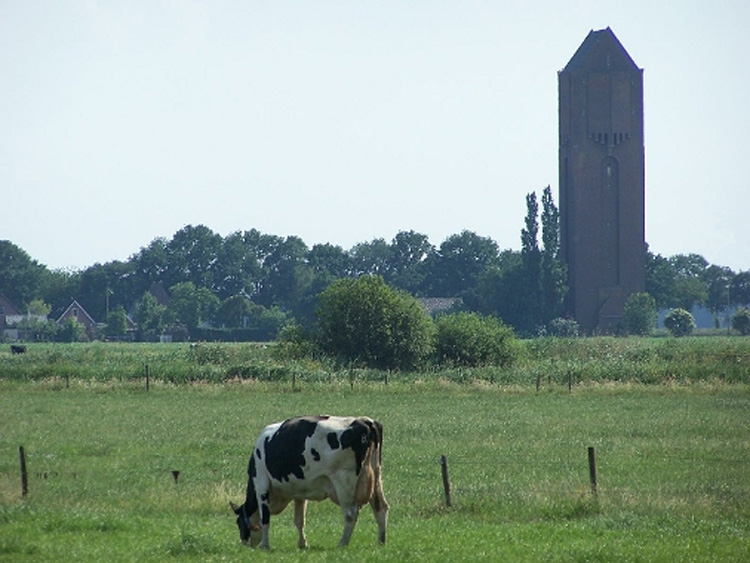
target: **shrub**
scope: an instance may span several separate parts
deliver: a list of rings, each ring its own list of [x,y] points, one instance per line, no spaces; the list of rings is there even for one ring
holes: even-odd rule
[[[647,293],[636,293],[629,296],[624,304],[622,321],[623,327],[628,334],[645,335],[650,334],[657,324],[658,315],[654,298]]]
[[[347,363],[382,369],[411,369],[419,366],[430,353],[434,325],[425,311],[412,296],[389,287],[380,276],[363,276],[356,279],[340,279],[331,284],[319,297],[319,305],[317,310],[318,340],[323,351]]]
[[[678,308],[671,310],[666,316],[663,323],[673,336],[680,337],[688,335],[692,332],[696,325],[692,314],[684,309]]]
[[[579,335],[579,323],[573,319],[568,318],[558,317],[549,322],[546,333],[548,336],[561,337],[575,337]]]
[[[441,316],[436,323],[435,351],[438,362],[473,367],[489,365],[507,366],[511,364],[515,357],[515,337],[512,329],[504,324],[496,317],[484,317],[476,313],[463,312]]]
[[[305,328],[300,325],[295,323],[285,326],[279,333],[277,339],[277,344],[273,349],[272,355],[278,359],[295,359],[314,358],[317,352],[317,349],[314,335]]]
[[[742,307],[736,311],[732,318],[732,328],[737,331],[744,336],[750,334],[750,311],[746,308]]]

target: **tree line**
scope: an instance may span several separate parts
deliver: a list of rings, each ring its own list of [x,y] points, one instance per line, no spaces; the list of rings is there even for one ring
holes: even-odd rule
[[[455,297],[465,310],[498,317],[522,336],[560,329],[566,285],[566,270],[559,257],[559,214],[548,186],[539,199],[534,191],[526,196],[527,212],[520,235],[521,250],[500,249],[496,241],[468,230],[449,236],[437,247],[425,235],[414,231],[399,231],[390,242],[380,237],[347,249],[328,243],[309,246],[299,237],[264,234],[253,228],[223,237],[204,225],[189,225],[176,232],[171,239],[157,238],[124,261],[99,262],[81,271],[50,270],[9,241],[0,241],[0,292],[25,311],[32,306],[58,315],[75,298],[95,320],[109,324],[111,330],[121,330],[128,315],[138,323],[141,339],[152,339],[168,326],[178,326],[191,333],[207,322],[214,327],[260,329],[270,334],[292,321],[303,326],[314,324],[319,295],[336,280],[378,275],[390,287],[417,297]],[[659,308],[707,306],[717,317],[728,308],[750,304],[750,271],[734,272],[728,268],[709,264],[701,255],[693,254],[663,257],[644,248],[647,255],[647,290]],[[167,304],[158,301],[151,290],[159,286],[170,296]]]

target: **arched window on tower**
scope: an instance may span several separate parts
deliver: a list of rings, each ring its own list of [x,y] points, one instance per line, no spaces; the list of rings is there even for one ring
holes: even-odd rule
[[[602,160],[602,179],[600,219],[601,231],[601,247],[603,262],[606,266],[604,273],[603,271],[605,285],[616,286],[620,284],[620,274],[619,270],[620,258],[620,244],[619,237],[620,233],[619,190],[619,162],[613,157],[609,156]]]

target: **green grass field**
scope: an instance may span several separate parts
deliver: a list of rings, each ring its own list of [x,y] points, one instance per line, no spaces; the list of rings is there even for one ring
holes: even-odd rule
[[[746,561],[750,560],[750,384],[725,382],[711,376],[702,381],[671,379],[659,385],[630,382],[577,383],[570,393],[565,385],[545,384],[537,394],[532,380],[525,385],[499,385],[480,380],[459,385],[443,379],[359,383],[353,387],[344,379],[303,385],[240,379],[227,383],[175,384],[157,377],[147,392],[139,378],[119,377],[115,371],[110,377],[68,380],[49,374],[43,378],[0,377],[0,560],[15,561],[207,561],[256,559],[278,561]],[[240,544],[229,502],[243,500],[247,459],[258,432],[269,422],[304,413],[370,414],[385,425],[384,484],[390,507],[388,546],[376,546],[376,525],[368,507],[363,510],[349,548],[336,549],[342,526],[340,512],[331,502],[313,503],[308,510],[308,551],[298,552],[291,509],[272,520],[270,553],[253,552]],[[598,500],[590,492],[587,447],[596,447],[599,484]],[[454,506],[445,508],[439,456],[447,455]],[[21,498],[18,446],[25,447],[29,477],[29,494]]]

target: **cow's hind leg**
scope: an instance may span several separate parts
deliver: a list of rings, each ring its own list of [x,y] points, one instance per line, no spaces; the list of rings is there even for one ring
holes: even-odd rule
[[[295,500],[295,510],[294,521],[299,533],[298,546],[300,549],[304,549],[308,546],[304,531],[305,523],[305,517],[307,502],[303,499],[301,500]]]
[[[376,484],[374,493],[371,498],[370,503],[378,525],[378,540],[380,544],[386,544],[386,537],[387,519],[389,507],[382,490],[382,486],[378,480]]]

